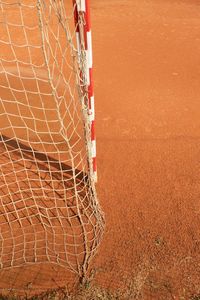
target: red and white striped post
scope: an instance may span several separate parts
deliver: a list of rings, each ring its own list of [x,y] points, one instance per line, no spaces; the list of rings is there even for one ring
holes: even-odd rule
[[[88,98],[87,100],[89,120],[90,122],[90,141],[89,150],[91,155],[92,163],[92,175],[95,181],[97,181],[97,173],[96,150],[95,126],[95,117],[94,96],[93,73],[93,68],[92,47],[91,28],[90,13],[89,0],[73,0],[75,7],[74,11],[76,31],[78,49],[80,56],[82,49],[82,45],[84,45],[85,59],[84,70],[83,70],[85,77],[83,80],[84,84],[84,88],[86,89]],[[81,34],[80,25],[80,19],[85,21],[81,24],[83,28],[83,34]]]

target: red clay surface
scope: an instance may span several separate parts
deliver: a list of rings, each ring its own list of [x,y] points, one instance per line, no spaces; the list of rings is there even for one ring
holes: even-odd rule
[[[173,299],[191,299],[200,292],[200,137],[200,106],[199,102],[200,88],[200,1],[132,0],[92,0],[92,13],[95,77],[98,155],[98,195],[105,213],[107,226],[103,242],[93,265],[96,269],[96,280],[100,285],[115,290],[119,288],[126,289],[133,287],[129,298],[164,300]]]

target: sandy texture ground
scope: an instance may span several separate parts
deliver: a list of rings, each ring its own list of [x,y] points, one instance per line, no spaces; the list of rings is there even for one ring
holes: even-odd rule
[[[188,299],[200,293],[200,177],[200,106],[199,102],[200,86],[200,8],[199,1],[127,0],[100,0],[92,0],[93,41],[94,45],[95,77],[98,153],[98,174],[99,178],[98,189],[99,197],[106,216],[107,226],[105,236],[93,266],[96,268],[96,281],[103,286],[115,290],[119,288],[130,290],[129,299],[184,299]]]

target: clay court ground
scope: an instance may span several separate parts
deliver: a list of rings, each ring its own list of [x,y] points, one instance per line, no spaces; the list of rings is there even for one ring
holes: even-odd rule
[[[99,177],[98,190],[100,200],[106,216],[106,232],[94,265],[97,269],[95,282],[111,290],[124,289],[132,289],[128,299],[153,299],[157,300],[180,299],[190,299],[200,293],[200,175],[200,106],[199,102],[200,88],[200,1],[130,0],[91,1],[94,47],[98,158]]]

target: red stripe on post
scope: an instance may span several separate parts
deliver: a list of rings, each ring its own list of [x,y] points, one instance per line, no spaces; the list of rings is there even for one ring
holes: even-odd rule
[[[94,94],[94,89],[93,74],[93,70],[91,69],[89,70],[90,80],[90,84],[88,88],[88,95],[90,99]],[[92,106],[88,107],[91,108],[91,107]]]
[[[91,124],[91,141],[94,141],[95,139],[95,121],[92,121]]]
[[[85,24],[84,27],[84,34],[85,46],[85,50],[88,50],[88,46],[87,37],[87,31],[88,33],[87,28],[87,24]],[[85,14],[85,16],[86,16],[86,15]],[[87,23],[87,22],[86,21],[86,23]]]
[[[89,10],[90,6],[90,0],[85,0],[86,8],[85,18],[86,22],[86,31],[90,31],[91,29],[91,23],[90,12],[90,8]]]
[[[78,10],[76,0],[72,0],[74,12],[74,19],[76,32],[79,32],[78,19]]]
[[[91,25],[90,10],[90,0],[85,0],[85,9],[86,7],[85,16],[85,21],[84,30],[85,46],[86,50],[88,50],[87,39],[87,31],[88,33],[91,29]]]
[[[97,172],[97,161],[96,157],[93,157],[93,169],[94,173]]]

